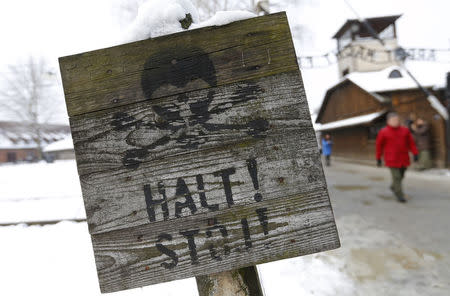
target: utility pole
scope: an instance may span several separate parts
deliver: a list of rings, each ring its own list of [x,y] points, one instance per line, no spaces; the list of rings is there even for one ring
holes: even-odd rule
[[[450,113],[450,72],[447,73],[446,82],[446,88],[445,92],[446,100],[446,104],[447,112]],[[446,123],[446,131],[447,149],[447,165],[450,165],[450,120],[447,120]]]

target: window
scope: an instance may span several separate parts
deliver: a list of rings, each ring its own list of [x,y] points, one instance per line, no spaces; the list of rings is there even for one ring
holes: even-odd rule
[[[395,70],[391,71],[388,77],[391,78],[401,78],[403,77],[400,71],[398,70]]]
[[[16,154],[15,152],[8,152],[7,155],[7,162],[16,162],[17,159]]]
[[[342,76],[347,76],[345,75],[349,74],[349,69],[347,68],[342,71]]]

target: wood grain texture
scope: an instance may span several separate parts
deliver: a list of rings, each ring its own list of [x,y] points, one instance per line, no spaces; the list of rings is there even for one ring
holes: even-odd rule
[[[100,285],[102,292],[112,292],[167,281],[228,270],[335,248],[340,245],[329,200],[316,140],[285,14],[277,14],[234,23],[223,27],[201,29],[65,58],[60,61],[66,98],[89,229],[92,238]],[[127,70],[127,74],[115,73],[109,76],[103,73],[116,66]],[[156,67],[152,66],[160,50],[163,63]],[[124,96],[114,105],[107,98]],[[191,48],[191,42],[200,48],[201,54]],[[181,60],[176,53],[184,53]]]
[[[215,213],[203,214],[175,220],[169,226],[165,223],[154,223],[92,236],[101,290],[107,292],[115,291],[183,278],[235,269],[241,267],[288,258],[331,249],[338,247],[334,222],[326,194],[322,192],[293,196],[256,203],[241,208],[238,212],[228,209]],[[162,242],[170,249],[176,251],[178,263],[174,269],[166,269],[160,264],[172,262],[169,258],[161,254],[155,247],[159,233],[166,233],[172,236],[172,240]],[[193,265],[187,239],[179,233],[191,230],[199,231],[195,236],[197,262]],[[217,220],[217,225],[225,226],[229,234],[224,238],[217,229],[211,238],[206,237],[206,230],[212,226],[207,223],[212,216]],[[261,208],[268,208],[268,235],[264,233],[255,211]],[[246,218],[249,223],[251,247],[246,246],[241,223],[241,218]],[[210,243],[222,258],[222,260],[212,259],[209,247]],[[224,246],[230,249],[229,254],[225,255]]]
[[[157,98],[209,87],[213,85],[218,86],[238,81],[260,77],[296,69],[298,68],[287,19],[284,13],[277,13],[270,16],[235,22],[221,27],[209,27],[193,30],[188,33],[179,33],[71,56],[60,58],[60,65],[69,116],[116,107],[148,99],[141,89],[141,77],[143,71],[152,77],[152,82],[159,87],[149,98]],[[199,68],[197,63],[191,61],[192,57],[207,57],[213,62],[215,72],[213,77],[199,81],[190,81],[187,72],[195,77]],[[167,82],[167,77],[159,74],[176,63],[185,63],[185,71],[170,78],[180,83],[176,86]]]

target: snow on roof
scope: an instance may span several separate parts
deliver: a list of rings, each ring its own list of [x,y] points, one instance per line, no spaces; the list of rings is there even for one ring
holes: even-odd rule
[[[3,133],[0,132],[0,149],[32,149],[37,148],[37,144],[33,141],[29,141],[24,139],[14,138],[8,136]]]
[[[0,121],[0,149],[34,149],[38,147],[35,137],[29,123],[20,122],[4,121]],[[61,125],[41,124],[41,134],[43,142],[51,142],[55,140],[64,139],[69,133],[69,126]]]
[[[70,136],[66,138],[52,143],[46,146],[43,150],[43,152],[53,152],[58,151],[73,150],[74,148],[72,139]]]
[[[324,124],[316,124],[316,131],[320,131],[329,130],[346,127],[354,126],[372,122],[372,121],[381,116],[387,112],[387,110],[377,112],[373,113],[354,117],[336,121]]]
[[[406,72],[405,70],[397,66],[391,66],[380,71],[366,72],[353,72],[345,76],[342,80],[349,80],[365,90],[372,93],[378,93],[391,91],[417,88],[417,85]],[[414,75],[423,87],[444,88],[446,84],[446,73],[450,71],[450,64],[445,63],[415,62],[409,62],[406,66],[409,71]],[[395,70],[400,72],[401,77],[395,78],[389,78],[389,75]]]

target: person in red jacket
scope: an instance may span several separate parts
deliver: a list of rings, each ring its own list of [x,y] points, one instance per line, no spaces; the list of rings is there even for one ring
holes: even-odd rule
[[[410,163],[409,150],[414,154],[414,161],[418,161],[418,152],[413,138],[409,129],[400,125],[400,119],[397,113],[392,112],[387,115],[387,126],[380,130],[377,136],[376,143],[376,154],[377,164],[380,168],[382,164],[381,157],[384,156],[385,165],[389,168],[392,176],[392,184],[390,188],[397,198],[399,202],[406,202],[402,189],[402,182],[406,170]]]

